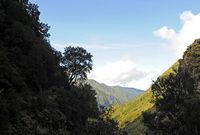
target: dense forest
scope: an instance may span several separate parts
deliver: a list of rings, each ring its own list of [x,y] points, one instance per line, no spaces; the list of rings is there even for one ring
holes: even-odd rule
[[[66,47],[63,54],[51,47],[49,39],[50,34],[48,32],[50,27],[46,24],[41,22],[39,18],[40,12],[37,5],[31,3],[27,0],[0,0],[0,134],[3,135],[108,135],[115,135],[126,134],[119,130],[115,121],[109,118],[109,110],[104,110],[100,112],[98,109],[94,91],[93,91],[91,86],[86,84],[87,74],[92,68],[92,55],[83,48],[79,47]]]

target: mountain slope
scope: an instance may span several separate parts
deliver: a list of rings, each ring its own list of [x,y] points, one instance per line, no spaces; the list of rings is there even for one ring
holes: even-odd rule
[[[110,105],[116,104],[120,104],[128,101],[134,97],[138,96],[139,94],[143,93],[143,91],[138,89],[132,88],[123,87],[117,86],[108,86],[104,84],[100,83],[97,82],[97,81],[90,79],[87,82],[91,85],[96,92],[97,94],[97,100],[99,104],[99,105],[107,107]]]
[[[150,90],[145,91],[145,92],[134,99],[130,101],[123,104],[114,106],[113,108],[114,112],[112,114],[112,118],[113,118],[118,121],[120,127],[123,127],[128,123],[133,121],[140,116],[142,112],[147,110],[154,106],[153,105],[151,102],[150,103],[152,95],[151,90]]]
[[[116,120],[119,124],[119,127],[125,128],[125,129],[129,134],[133,133],[135,134],[140,133],[141,135],[143,131],[144,133],[145,128],[141,120],[142,118],[141,116],[142,112],[146,111],[152,108],[153,107],[153,103],[151,103],[151,99],[152,95],[151,88],[149,88],[149,89],[134,99],[130,101],[120,105],[117,105],[113,107],[113,111],[111,115],[112,118]],[[178,68],[179,64],[177,61],[175,64],[174,64],[159,77],[164,77],[172,73]]]
[[[198,134],[200,130],[199,123],[199,113],[200,115],[199,107],[200,95],[199,97],[200,75],[200,63],[199,65],[200,59],[200,39],[196,39],[187,49],[184,53],[183,58],[178,61],[181,62],[174,65],[160,76],[153,86],[154,95],[155,99],[155,106],[146,111],[144,117],[141,115],[132,122],[127,123],[124,129],[131,135],[159,134]],[[169,73],[173,73],[170,76]],[[159,87],[155,87],[156,84]],[[174,69],[176,70],[174,73]]]

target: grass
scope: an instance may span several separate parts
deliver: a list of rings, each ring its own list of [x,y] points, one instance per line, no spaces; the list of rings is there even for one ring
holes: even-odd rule
[[[150,109],[155,105],[151,102],[152,96],[152,92],[150,87],[149,89],[137,97],[130,101],[120,105],[113,106],[113,112],[111,113],[111,117],[116,120],[119,124],[120,129],[121,128],[124,128],[129,134],[130,135],[145,134],[145,132],[147,129],[142,121],[142,113],[148,110],[152,110]],[[165,77],[169,75],[171,73],[176,73],[173,71],[177,70],[178,66],[179,66],[179,62],[174,63],[169,69],[164,72],[160,77]]]
[[[112,118],[116,120],[119,124],[119,127],[123,127],[128,123],[132,122],[133,121],[141,115],[141,113],[147,110],[153,106],[153,102],[152,104],[151,101],[152,94],[151,90],[147,90],[146,92],[138,96],[138,97],[131,101],[123,104],[121,105],[117,105],[113,107],[114,111],[112,114]]]

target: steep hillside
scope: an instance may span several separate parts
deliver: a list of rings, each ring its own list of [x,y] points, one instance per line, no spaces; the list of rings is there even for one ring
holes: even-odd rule
[[[104,84],[100,83],[97,82],[97,81],[90,79],[89,78],[88,82],[93,88],[96,91],[97,95],[97,100],[100,106],[101,105],[102,105],[106,107],[113,104],[120,104],[128,101],[134,97],[138,96],[139,94],[143,93],[143,91],[138,89],[132,88],[123,87],[117,86],[108,86]]]
[[[152,95],[151,88],[149,88],[149,89],[134,99],[130,101],[120,105],[117,105],[113,107],[113,111],[111,115],[115,120],[119,122],[119,126],[123,128],[130,134],[132,133],[136,134],[139,132],[140,134],[146,129],[141,121],[142,117],[141,116],[142,112],[146,111],[152,108],[153,107],[153,103],[151,103],[151,99]],[[179,64],[177,61],[174,65],[173,65],[160,76],[160,77],[164,77],[168,75],[169,73],[173,73],[177,68]]]
[[[142,112],[147,110],[153,106],[154,105],[150,102],[151,100],[151,98],[152,94],[150,90],[147,90],[147,91],[137,97],[129,102],[125,103],[121,105],[117,105],[113,107],[114,111],[112,114],[112,117],[118,121],[120,127],[123,127],[128,123],[133,121],[140,116]]]
[[[99,111],[96,100],[94,91],[87,85],[76,86],[75,84],[84,83],[79,80],[83,80],[87,78],[86,74],[91,70],[92,63],[91,54],[81,47],[66,47],[63,55],[51,47],[48,32],[49,26],[41,22],[39,18],[40,12],[37,5],[31,3],[27,0],[0,0],[0,135],[95,135],[99,134],[104,135],[123,134],[118,129],[116,124],[112,121],[103,119]]]
[[[150,109],[150,110],[143,113],[142,121],[144,122],[144,125],[148,127],[146,131],[141,132],[147,134],[157,134],[164,135],[162,134],[171,135],[180,135],[184,134],[189,135],[200,134],[200,123],[199,125],[200,117],[200,93],[199,89],[200,83],[200,39],[196,39],[187,49],[184,53],[183,58],[179,60],[179,64],[178,68],[174,73],[167,76],[163,78],[158,78],[152,86],[152,90],[154,99],[154,106],[155,110]],[[134,135],[136,130],[129,130]],[[137,134],[141,134],[139,131]],[[131,124],[132,126],[135,122]]]

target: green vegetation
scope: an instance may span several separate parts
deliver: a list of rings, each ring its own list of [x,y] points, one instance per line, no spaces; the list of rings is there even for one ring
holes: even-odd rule
[[[188,48],[184,54],[183,59],[176,63],[159,77],[158,77],[157,81],[153,84],[152,88],[148,90],[136,98],[131,101],[114,107],[113,111],[110,116],[115,119],[119,122],[119,126],[123,128],[127,131],[129,135],[154,134],[199,134],[200,130],[199,120],[200,116],[200,102],[199,90],[200,86],[200,73],[199,75],[200,67],[199,63],[200,53],[200,40],[198,39],[190,46]],[[141,99],[141,102],[138,101]]]
[[[48,33],[49,27],[47,24],[40,22],[39,17],[40,13],[37,5],[28,2],[28,0],[0,0],[0,134],[3,135],[94,135],[96,134],[107,135],[108,132],[111,135],[120,135],[125,134],[119,130],[115,121],[104,116],[99,112],[95,96],[96,94],[89,85],[84,84],[84,80],[87,79],[86,73],[88,73],[92,68],[92,64],[91,55],[85,49],[78,47],[67,47],[65,51],[64,55],[52,48],[49,41],[50,34]]]
[[[170,74],[164,78],[158,78],[156,82],[152,86],[153,98],[155,105],[155,112],[145,112],[143,115],[143,120],[146,126],[148,127],[152,134],[175,134],[179,135],[186,134],[198,135],[200,132],[200,126],[199,122],[200,118],[200,94],[199,89],[200,73],[199,75],[200,67],[199,61],[200,55],[200,41],[198,38],[192,45],[188,47],[184,54],[183,59],[179,60],[180,65],[178,69],[175,74]]]
[[[134,122],[127,123],[125,127],[124,126],[124,130],[129,134],[127,135],[145,135],[148,130],[149,130],[148,127],[146,127],[143,121],[143,117],[141,114],[140,116],[133,121]]]
[[[63,55],[51,47],[49,40],[49,25],[40,22],[39,17],[40,13],[37,5],[28,2],[28,0],[1,0],[0,3],[0,134],[3,135],[96,135],[121,135],[126,134],[117,127],[123,128],[131,134],[191,134],[198,135],[200,132],[200,68],[200,40],[196,40],[185,52],[182,60],[176,63],[159,77],[154,83],[152,87],[131,101],[120,105],[115,105],[100,112],[97,105],[96,94],[92,87],[84,82],[87,80],[87,74],[92,68],[92,55],[83,48],[79,47],[66,47]],[[120,100],[125,101],[128,96],[135,94],[130,88],[110,87],[96,83],[93,87],[99,90],[95,90],[106,97],[99,100],[108,102],[103,104],[109,104],[109,102],[121,102]],[[114,99],[110,93],[115,93],[115,98],[120,96],[120,99]],[[112,99],[106,100],[108,94]],[[122,90],[125,94],[118,92]]]
[[[160,74],[159,78],[164,78],[168,76],[170,74],[175,74],[177,69],[178,69],[179,65],[179,62],[174,63],[168,70],[166,70],[161,76]]]
[[[152,91],[148,90],[131,101],[120,105],[113,106],[113,110],[114,110],[112,114],[112,118],[117,120],[119,124],[120,127],[123,127],[128,123],[133,121],[140,116],[142,112],[147,110],[153,106],[154,105],[150,102],[151,100],[151,92]]]
[[[97,94],[97,101],[100,107],[101,106],[108,107],[108,106],[116,104],[121,104],[127,101],[128,101],[133,98],[142,93],[143,93],[143,91],[138,89],[132,88],[123,87],[117,86],[108,86],[104,84],[98,83],[97,81],[90,79],[86,81],[90,84],[96,92]]]
[[[63,57],[61,58],[61,62],[64,72],[67,77],[67,83],[65,84],[69,84],[66,87],[70,88],[71,86],[76,85],[81,85],[79,84],[87,79],[87,73],[89,73],[92,68],[92,55],[85,50],[84,48],[80,47],[73,47],[69,46],[64,49]]]
[[[180,66],[176,73],[177,74],[171,74],[167,76],[169,77],[163,78],[158,78],[157,80],[152,86],[153,97],[155,104],[156,111],[152,112],[146,112],[143,114],[144,120],[143,120],[150,130],[155,134],[184,134],[184,133],[188,134],[192,134],[191,130],[190,130],[188,125],[188,121],[186,122],[185,120],[187,116],[185,112],[187,110],[188,102],[191,102],[191,97],[194,93],[194,82],[189,73],[184,70],[182,65]],[[188,133],[185,131],[189,131]],[[182,129],[185,128],[184,130]]]
[[[154,105],[152,102],[152,92],[150,87],[149,89],[134,99],[130,101],[120,105],[117,105],[113,106],[113,112],[111,113],[111,117],[116,120],[119,124],[119,127],[124,128],[126,132],[130,134],[130,135],[135,134],[133,135],[138,134],[138,135],[144,133],[144,135],[147,128],[147,127],[144,126],[143,120],[142,113],[148,110],[151,110]],[[176,73],[174,72],[178,69],[179,63],[180,62],[177,62],[174,64],[160,76],[160,78],[164,78],[170,74],[171,73]]]

